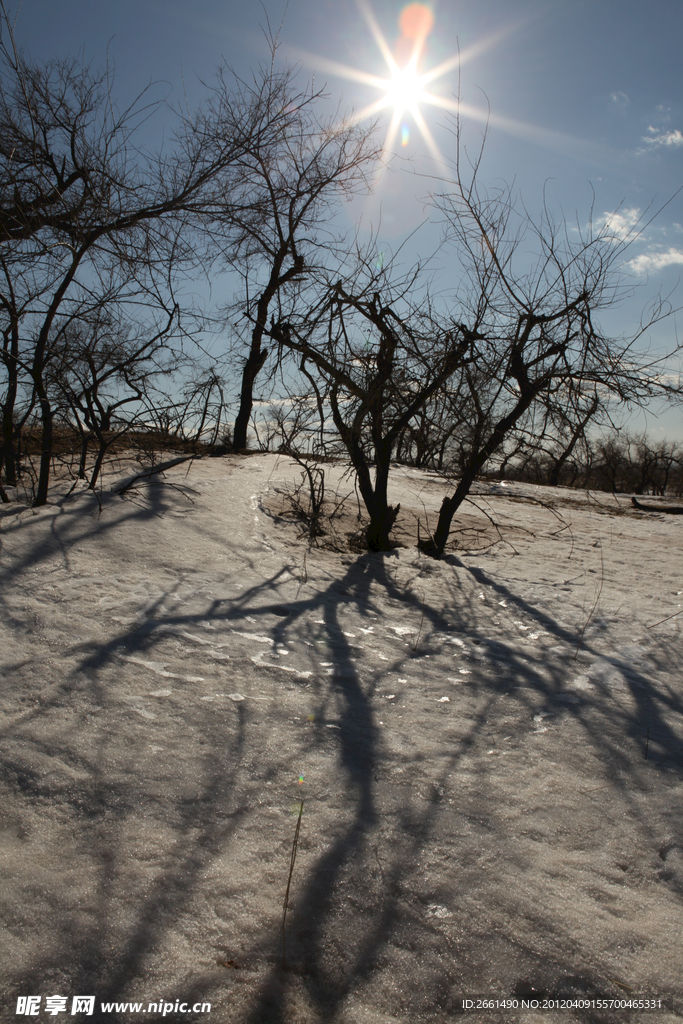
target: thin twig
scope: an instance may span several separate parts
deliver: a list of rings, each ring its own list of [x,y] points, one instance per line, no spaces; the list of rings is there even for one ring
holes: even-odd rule
[[[413,650],[414,653],[417,649],[418,644],[420,639],[422,627],[424,620],[425,597],[425,593],[423,589],[422,610],[422,614],[419,629]]]
[[[627,992],[632,992],[635,990],[629,986],[624,983],[620,982],[608,975],[605,975],[607,978],[620,988]]]
[[[580,633],[576,649],[573,660],[576,661],[585,632],[594,614],[599,603],[604,583],[604,563],[603,550],[601,545],[600,549],[601,559],[601,575],[600,584],[595,601],[587,619],[586,620]]]
[[[681,614],[683,614],[683,608],[675,613],[672,614],[644,628],[648,629],[648,630]]]
[[[510,541],[505,540],[497,523],[491,515],[482,508],[472,499],[468,497],[465,500],[484,514],[496,531],[500,542],[508,544],[512,549],[515,555],[518,555],[519,553]],[[523,527],[519,527],[526,532],[532,532]],[[531,534],[535,537],[535,534]]]
[[[304,805],[303,799],[301,802],[292,849],[291,859],[288,880],[283,906],[282,931],[282,944],[283,948],[282,965],[282,969],[286,971],[286,920],[288,905],[289,894],[296,856],[299,836],[300,828]]]

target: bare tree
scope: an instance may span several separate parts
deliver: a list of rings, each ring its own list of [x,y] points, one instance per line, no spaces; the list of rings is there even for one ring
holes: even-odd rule
[[[573,487],[584,471],[590,451],[590,441],[587,431],[588,425],[595,426],[604,421],[607,414],[601,403],[597,389],[589,390],[584,394],[578,389],[570,388],[566,394],[561,389],[553,394],[550,401],[532,405],[494,455],[498,475],[502,477],[507,471],[512,478],[556,487],[562,482]]]
[[[269,334],[281,345],[302,355],[303,366],[312,365],[323,379],[332,421],[356,471],[359,488],[370,520],[365,536],[369,550],[387,550],[391,545],[390,534],[401,506],[388,504],[388,482],[391,459],[406,427],[457,370],[467,365],[476,337],[465,325],[453,325],[445,332],[432,317],[428,296],[418,288],[419,269],[391,287],[388,270],[374,270],[368,260],[360,257],[360,267],[350,281],[330,286],[318,309],[304,314],[296,322],[282,321],[270,325]]]
[[[670,389],[653,363],[636,348],[647,327],[670,312],[663,301],[656,302],[647,320],[630,339],[611,339],[602,332],[596,319],[599,312],[620,298],[618,264],[624,255],[624,244],[610,232],[609,225],[596,230],[590,226],[574,240],[564,222],[557,223],[545,207],[538,224],[516,200],[509,186],[492,193],[482,188],[478,180],[480,159],[464,167],[459,123],[455,123],[456,158],[454,179],[435,201],[447,225],[447,242],[455,249],[466,284],[455,293],[459,320],[465,321],[478,339],[470,363],[461,373],[459,387],[475,410],[483,429],[476,431],[461,459],[460,477],[454,493],[443,501],[433,540],[424,549],[438,556],[443,553],[452,519],[482,468],[532,409],[546,410],[539,422],[552,423],[547,411],[559,406],[579,408],[583,396],[599,389],[605,400],[637,405]]]
[[[589,444],[586,432],[589,424],[596,424],[600,408],[600,396],[597,387],[586,395],[572,391],[568,407],[558,407],[557,403],[551,407],[551,411],[555,435],[547,449],[549,465],[548,485],[555,487],[559,485],[561,474],[571,462],[574,451],[581,447],[585,450]],[[572,484],[578,474],[578,466],[575,465]]]
[[[216,91],[207,105],[192,115],[179,114],[171,152],[146,154],[139,141],[139,129],[151,112],[144,94],[122,112],[113,104],[111,79],[76,60],[54,60],[39,65],[17,49],[4,7],[0,59],[0,327],[3,337],[2,365],[5,375],[2,455],[11,480],[16,473],[16,459],[11,448],[15,433],[15,405],[21,386],[34,394],[42,422],[41,459],[36,504],[46,503],[52,451],[53,411],[46,377],[54,354],[51,344],[63,323],[74,319],[75,310],[92,309],[126,293],[129,300],[174,307],[172,276],[176,268],[192,266],[197,258],[196,217],[217,201],[218,177],[249,149],[280,136],[289,115],[280,105],[281,90],[278,76],[263,76],[259,90]]]
[[[338,204],[370,188],[370,179],[382,149],[375,140],[374,127],[318,113],[324,94],[309,85],[298,91],[296,70],[286,69],[279,74],[265,68],[247,89],[247,95],[261,96],[265,76],[273,86],[261,111],[265,122],[279,109],[287,112],[280,133],[254,133],[253,140],[226,171],[225,199],[205,219],[220,250],[222,263],[242,278],[242,295],[230,306],[237,337],[248,349],[242,371],[239,407],[234,426],[232,445],[234,451],[246,449],[255,382],[269,355],[264,342],[270,317],[284,318],[283,303],[294,304],[311,275],[348,244],[331,223]],[[218,93],[221,108],[228,113],[220,121],[220,129],[228,139],[235,130],[227,101],[229,84],[224,76]]]
[[[664,496],[667,490],[672,469],[675,464],[680,462],[682,454],[680,445],[664,440],[653,442],[646,433],[642,432],[634,436],[626,434],[624,441],[633,474],[634,492],[638,495],[650,494]]]
[[[683,453],[679,443],[663,440],[655,442],[644,432],[632,435],[627,430],[616,430],[598,439],[595,445],[596,456],[592,465],[590,477],[595,486],[606,488],[614,492],[632,492],[638,495],[650,494],[664,496],[667,491],[674,466],[681,464]]]
[[[60,324],[50,344],[51,358],[46,371],[46,386],[56,420],[76,431],[82,441],[77,475],[81,479],[88,477],[88,450],[93,441],[96,445],[95,461],[89,472],[89,488],[95,488],[108,450],[122,435],[129,434],[135,423],[152,403],[151,384],[157,376],[168,377],[178,365],[178,354],[168,345],[179,311],[174,306],[163,321],[153,325],[133,324],[113,319],[113,310],[97,308],[90,317],[82,314]]]

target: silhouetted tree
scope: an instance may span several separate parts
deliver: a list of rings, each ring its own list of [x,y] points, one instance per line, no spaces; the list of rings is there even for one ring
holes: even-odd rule
[[[151,382],[160,375],[168,376],[177,362],[177,355],[168,347],[168,338],[178,317],[175,306],[164,321],[149,333],[143,326],[112,321],[110,309],[104,319],[100,309],[91,318],[83,315],[59,325],[50,344],[51,358],[46,371],[46,388],[55,417],[76,430],[82,441],[77,475],[95,489],[107,451],[122,435],[129,433],[139,418],[156,402],[151,393]],[[88,474],[87,460],[89,448],[94,441],[96,448],[95,461]],[[134,412],[125,414],[132,406]]]
[[[559,402],[564,409],[579,404],[577,397],[598,390],[609,400],[637,405],[670,390],[651,363],[638,359],[635,344],[647,327],[670,311],[663,303],[655,303],[647,324],[641,325],[635,337],[623,340],[609,338],[599,327],[596,315],[619,299],[618,261],[623,259],[624,245],[610,231],[609,224],[596,231],[591,227],[574,241],[563,222],[556,223],[546,207],[538,224],[516,200],[509,186],[490,193],[478,184],[481,154],[472,164],[465,165],[460,122],[455,123],[456,157],[453,180],[435,201],[447,224],[447,240],[456,252],[464,283],[456,290],[457,320],[465,322],[477,339],[468,365],[461,373],[461,385],[481,424],[461,458],[460,478],[453,494],[443,500],[434,538],[423,546],[437,557],[443,553],[453,518],[480,471],[533,408],[549,410]],[[544,416],[536,422],[550,423],[552,419]]]
[[[46,502],[52,453],[53,409],[47,384],[48,368],[54,356],[51,344],[63,324],[125,295],[139,303],[150,301],[153,308],[173,307],[172,278],[176,268],[192,266],[197,260],[197,218],[217,204],[226,180],[225,171],[248,151],[281,137],[291,114],[281,106],[281,80],[275,73],[261,75],[258,88],[229,91],[217,86],[209,103],[193,114],[178,114],[171,152],[144,152],[137,131],[151,113],[144,95],[120,113],[111,100],[111,79],[77,60],[35,61],[17,49],[4,7],[0,51],[0,330],[3,336],[2,365],[5,376],[2,416],[2,454],[9,480],[16,476],[16,459],[11,449],[15,431],[15,407],[20,387],[30,390],[40,411],[42,430],[40,471],[35,502],[40,505]]]
[[[374,127],[318,113],[323,93],[307,86],[299,92],[297,71],[289,68],[277,74],[271,69],[265,69],[243,95],[260,111],[265,126],[282,111],[286,112],[279,132],[257,132],[225,173],[224,202],[213,206],[205,219],[224,265],[241,276],[243,293],[230,307],[237,337],[247,345],[247,354],[242,371],[239,407],[234,425],[232,445],[234,451],[245,450],[253,404],[254,384],[267,359],[267,325],[272,314],[279,319],[286,315],[284,305],[295,303],[305,281],[349,243],[335,231],[331,222],[338,204],[370,188],[370,178],[382,149],[375,141]],[[215,119],[226,141],[236,130],[229,112],[229,82],[223,77],[217,95],[220,115]]]
[[[296,322],[274,322],[269,329],[270,336],[286,348],[300,353],[304,364],[313,365],[325,383],[331,418],[357,474],[359,488],[370,520],[365,536],[369,550],[386,550],[391,546],[390,535],[400,507],[388,504],[388,481],[391,459],[406,427],[457,370],[467,363],[476,338],[464,325],[454,325],[445,332],[432,317],[427,296],[418,294],[416,273],[391,286],[387,270],[371,270],[369,262],[361,259],[361,269],[349,282],[332,284],[318,309],[300,316]]]

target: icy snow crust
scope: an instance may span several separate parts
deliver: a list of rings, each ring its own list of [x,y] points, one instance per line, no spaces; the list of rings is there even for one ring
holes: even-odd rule
[[[264,500],[300,472],[284,459],[268,455],[194,462],[137,485],[126,497],[104,494],[102,512],[87,493],[41,509],[1,508],[2,680],[1,1020],[14,1021],[18,995],[90,994],[107,1001],[210,1001],[211,1017],[167,1014],[166,1020],[285,1024],[331,1021],[353,1024],[452,1020],[463,996],[505,997],[558,992],[625,998],[683,998],[682,692],[680,662],[683,523],[676,517],[641,515],[602,494],[602,507],[583,494],[518,486],[486,486],[480,504],[498,523],[516,526],[514,549],[504,540],[475,555],[459,549],[438,563],[404,547],[385,555],[308,550],[295,529],[265,513]],[[681,1020],[675,1014],[583,1012],[467,1014],[471,1021]],[[393,499],[437,510],[445,486],[417,471],[395,470]],[[282,906],[300,800],[305,803],[287,921],[287,971],[282,971]],[[562,520],[538,503],[554,500]]]

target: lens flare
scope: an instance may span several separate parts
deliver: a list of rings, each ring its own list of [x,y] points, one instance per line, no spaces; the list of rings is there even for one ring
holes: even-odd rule
[[[462,55],[458,54],[426,73],[420,73],[419,68],[427,37],[434,28],[434,15],[428,4],[417,2],[406,4],[399,14],[398,23],[400,35],[391,48],[382,32],[366,0],[357,0],[357,4],[384,59],[389,75],[384,78],[328,60],[316,59],[316,63],[333,73],[378,89],[385,95],[354,114],[354,120],[359,121],[388,109],[393,111],[384,142],[385,157],[391,151],[399,134],[402,147],[408,144],[410,130],[403,114],[408,114],[425,141],[432,155],[440,164],[443,159],[420,111],[420,104],[424,103],[452,110],[458,109],[456,104],[426,91],[426,86],[460,63]]]
[[[398,17],[399,35],[391,47],[377,22],[367,0],[355,0],[360,12],[385,62],[387,73],[384,77],[300,50],[298,56],[317,69],[378,90],[380,97],[354,113],[352,119],[357,122],[373,117],[385,110],[392,111],[384,142],[384,155],[388,158],[400,134],[401,145],[405,145],[403,128],[408,114],[413,126],[418,129],[431,155],[444,171],[449,171],[428,126],[421,108],[428,106],[459,116],[466,116],[489,126],[496,126],[513,135],[562,152],[574,152],[577,145],[583,145],[582,141],[562,134],[509,118],[492,115],[488,107],[477,107],[463,102],[455,95],[444,95],[443,83],[439,94],[430,91],[431,84],[443,79],[452,70],[463,66],[523,27],[531,16],[524,16],[499,25],[495,30],[427,71],[420,71],[419,66],[424,54],[427,37],[434,30],[435,20],[431,7],[427,3],[413,2],[403,6]]]
[[[412,40],[423,41],[433,28],[434,18],[432,10],[424,3],[409,3],[403,10],[399,18],[399,27],[403,36]]]

